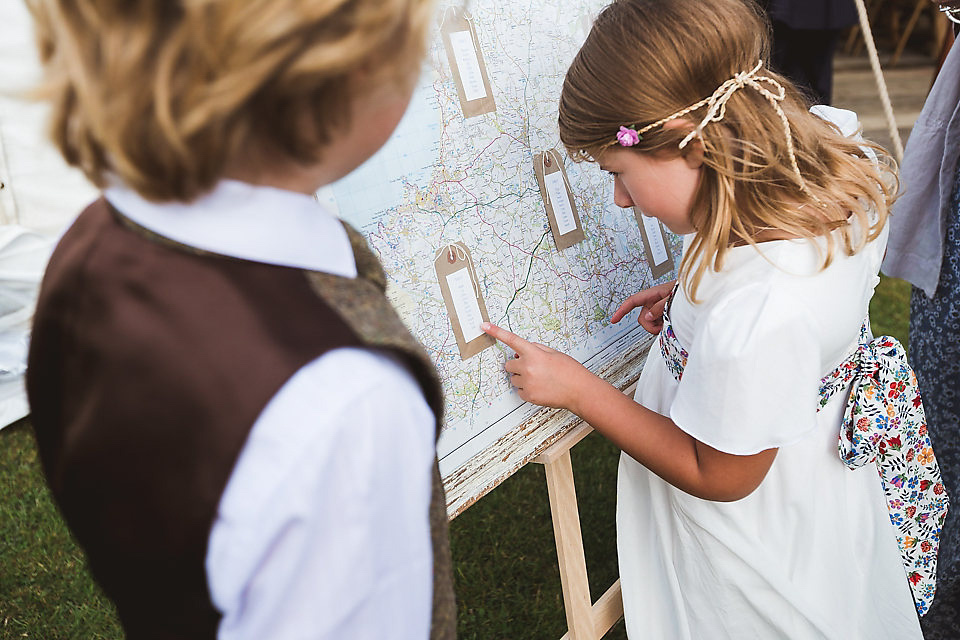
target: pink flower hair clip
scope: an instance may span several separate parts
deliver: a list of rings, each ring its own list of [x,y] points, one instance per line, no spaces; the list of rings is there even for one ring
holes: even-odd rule
[[[643,138],[633,125],[629,127],[620,126],[619,131],[616,136],[619,144],[624,147],[631,147],[639,143]]]

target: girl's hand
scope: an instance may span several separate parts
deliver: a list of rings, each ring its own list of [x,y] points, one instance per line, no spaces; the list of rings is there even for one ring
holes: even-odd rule
[[[672,281],[646,289],[627,298],[614,313],[611,317],[611,323],[617,323],[628,313],[638,307],[642,308],[638,318],[638,323],[647,331],[652,334],[657,334],[661,331],[663,324],[663,312],[664,308],[676,281]]]
[[[580,394],[589,378],[597,378],[576,360],[547,346],[527,341],[508,331],[490,323],[484,323],[480,326],[483,331],[511,348],[516,352],[513,358],[508,359],[505,366],[506,371],[511,374],[511,382],[524,401],[543,406],[568,409],[576,412]]]

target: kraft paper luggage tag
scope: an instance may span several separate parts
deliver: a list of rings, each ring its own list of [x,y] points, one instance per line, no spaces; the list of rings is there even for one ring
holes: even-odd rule
[[[534,169],[556,246],[560,251],[585,240],[585,236],[569,185],[561,155],[556,150],[553,149],[534,155]]]
[[[458,7],[450,7],[444,12],[441,24],[441,34],[464,117],[468,118],[496,111],[496,106],[485,63],[474,23],[471,17]]]
[[[466,360],[495,344],[495,340],[480,330],[481,322],[489,322],[489,317],[479,286],[479,281],[469,249],[461,241],[443,246],[437,250],[434,262],[436,272],[442,295],[457,343],[462,360]]]
[[[654,279],[658,279],[664,275],[673,271],[675,267],[673,258],[670,252],[665,232],[660,222],[655,218],[644,215],[637,207],[632,207],[641,233],[648,264]]]

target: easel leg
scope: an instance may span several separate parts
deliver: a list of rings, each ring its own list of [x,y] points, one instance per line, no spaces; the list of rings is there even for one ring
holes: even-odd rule
[[[616,623],[624,615],[619,578],[592,606],[591,601],[570,452],[572,448],[593,430],[588,424],[581,423],[540,454],[534,461],[544,465],[555,536],[568,631],[561,640],[600,640]],[[633,386],[626,393],[633,393]]]
[[[589,586],[570,454],[569,449],[555,459],[544,464],[557,547],[562,589],[569,632],[568,637],[572,640],[596,640]]]

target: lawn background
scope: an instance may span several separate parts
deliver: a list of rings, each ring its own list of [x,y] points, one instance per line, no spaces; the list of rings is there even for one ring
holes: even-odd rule
[[[452,522],[451,535],[459,609],[459,637],[463,639],[505,639],[558,640],[566,630],[553,532],[542,465],[529,464]],[[0,432],[0,639],[122,639],[114,610],[90,579],[82,556],[63,523],[42,478],[28,418]],[[617,577],[614,518],[618,450],[594,432],[572,450],[586,554],[593,598],[598,598]],[[906,343],[909,311],[909,284],[884,277],[870,306],[875,334],[888,333]],[[626,638],[621,621],[606,638]]]

